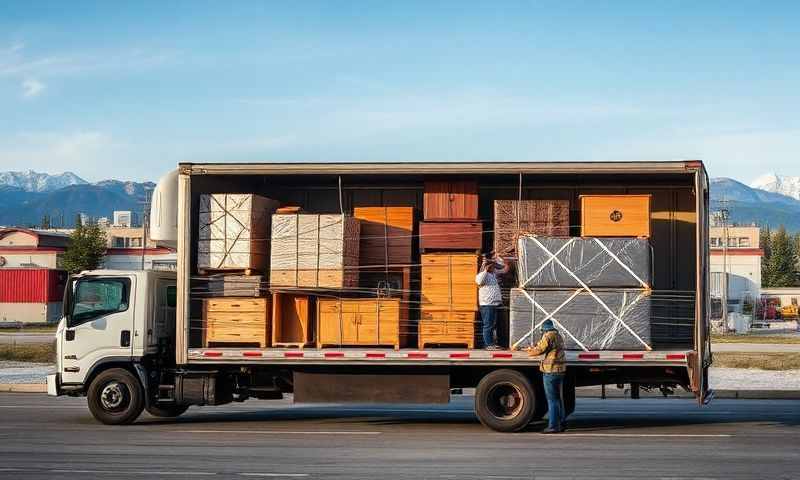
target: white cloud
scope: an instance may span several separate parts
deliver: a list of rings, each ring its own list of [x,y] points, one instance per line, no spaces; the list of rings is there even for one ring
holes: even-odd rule
[[[97,131],[76,131],[67,133],[59,132],[33,132],[21,133],[0,139],[0,163],[4,170],[25,170],[29,168],[44,171],[57,171],[72,170],[82,176],[90,177],[97,176],[113,176],[108,174],[111,163],[121,146],[113,140],[110,135]]]
[[[28,79],[24,79],[22,83],[23,96],[26,98],[31,98],[36,97],[42,93],[46,88],[45,84],[36,79],[30,78]]]

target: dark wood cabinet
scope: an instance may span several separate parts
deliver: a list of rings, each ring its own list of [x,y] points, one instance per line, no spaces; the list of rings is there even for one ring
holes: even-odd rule
[[[478,221],[478,193],[477,182],[471,181],[427,181],[424,186],[424,221]]]

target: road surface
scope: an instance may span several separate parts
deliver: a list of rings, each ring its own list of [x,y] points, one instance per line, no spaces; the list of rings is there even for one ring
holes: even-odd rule
[[[55,333],[0,333],[0,344],[10,344],[14,343],[19,344],[36,344],[49,343],[55,341]]]
[[[791,478],[799,477],[800,402],[728,400],[701,409],[694,401],[673,399],[613,400],[580,399],[566,435],[546,436],[533,431],[516,434],[497,434],[482,427],[471,414],[471,397],[458,397],[448,406],[292,406],[285,402],[250,402],[219,407],[194,407],[176,422],[146,417],[134,426],[112,427],[96,424],[86,409],[84,399],[54,398],[33,394],[0,394],[0,475],[22,479],[47,478],[234,478],[383,479],[392,478],[468,480],[477,479],[501,480],[563,478],[594,479],[623,478],[718,478],[722,479]]]

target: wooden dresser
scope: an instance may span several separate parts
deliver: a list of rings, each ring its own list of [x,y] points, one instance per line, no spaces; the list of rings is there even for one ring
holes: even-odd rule
[[[223,346],[227,344],[239,346],[256,346],[260,348],[269,347],[270,317],[270,302],[269,298],[237,297],[204,298],[203,303],[203,346]]]
[[[317,300],[317,347],[332,346],[391,346],[398,350],[406,335],[407,308],[397,298],[369,298],[365,299],[345,298],[338,299],[321,298]]]

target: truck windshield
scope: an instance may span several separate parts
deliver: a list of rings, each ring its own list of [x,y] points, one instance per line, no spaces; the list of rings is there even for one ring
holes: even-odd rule
[[[75,292],[69,326],[75,326],[95,318],[112,313],[125,311],[128,307],[130,287],[130,280],[126,278],[94,278],[80,280],[75,287]]]

